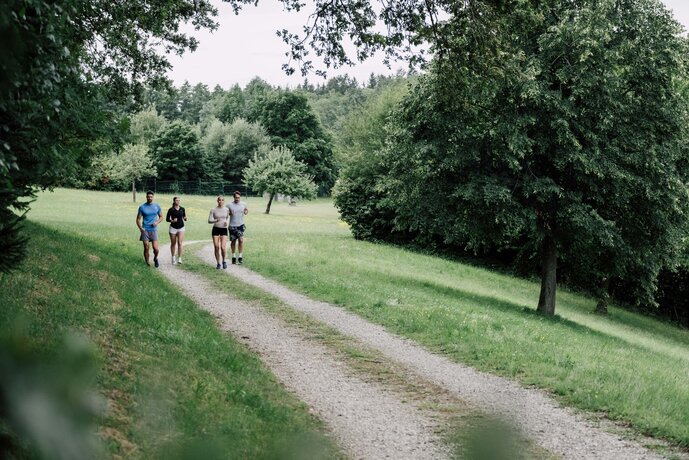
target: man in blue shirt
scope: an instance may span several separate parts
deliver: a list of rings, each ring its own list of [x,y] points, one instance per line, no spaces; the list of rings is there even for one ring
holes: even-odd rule
[[[143,243],[145,264],[150,265],[149,260],[149,246],[152,242],[154,257],[154,264],[156,268],[159,267],[158,254],[159,254],[157,225],[163,220],[162,209],[157,203],[153,203],[154,192],[150,190],[146,192],[146,203],[139,206],[136,219],[136,223],[141,233],[140,239]]]

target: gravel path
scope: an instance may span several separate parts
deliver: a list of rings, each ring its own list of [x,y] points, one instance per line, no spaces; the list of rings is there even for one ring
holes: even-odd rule
[[[227,273],[276,296],[289,306],[318,320],[378,351],[386,357],[401,364],[412,372],[445,389],[486,412],[498,414],[510,420],[539,445],[553,453],[569,459],[653,459],[661,457],[637,444],[601,430],[569,409],[560,406],[542,391],[523,388],[511,381],[481,372],[432,353],[413,342],[385,331],[383,327],[371,323],[334,305],[312,300],[243,267],[232,266]],[[208,246],[199,251],[204,260],[212,260],[212,247]]]
[[[437,437],[436,419],[407,403],[402,402],[397,395],[376,384],[361,380],[327,349],[305,339],[299,331],[267,313],[249,304],[230,297],[213,289],[203,277],[164,263],[160,266],[160,272],[176,284],[201,307],[218,318],[222,328],[259,353],[263,361],[279,380],[309,406],[326,424],[345,452],[354,459],[440,459],[449,458],[450,452]],[[213,260],[212,248],[203,250]]]
[[[204,307],[219,315],[227,328],[237,335],[250,335],[249,343],[260,350],[271,369],[306,402],[312,405],[354,456],[362,458],[407,458],[418,457],[441,458],[444,454],[431,434],[431,423],[381,391],[350,377],[323,349],[290,336],[284,326],[266,314],[233,300],[219,302],[216,294],[207,296],[203,281],[192,275],[178,276],[182,271],[170,267],[162,271],[166,274],[175,273],[174,280]],[[512,422],[537,444],[555,454],[568,459],[656,459],[661,457],[637,444],[601,430],[569,409],[560,406],[542,391],[523,388],[511,381],[478,371],[427,351],[416,343],[387,332],[383,327],[373,324],[336,306],[312,300],[240,266],[232,266],[224,272],[276,296],[289,306],[355,339],[401,365],[417,376],[437,385],[485,412],[499,414]],[[198,252],[202,259],[215,264],[211,246],[205,246]],[[369,443],[380,450],[366,450]],[[288,338],[296,343],[285,345]]]

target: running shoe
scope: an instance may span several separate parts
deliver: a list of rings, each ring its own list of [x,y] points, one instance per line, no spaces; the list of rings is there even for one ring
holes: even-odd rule
[[[216,265],[216,269],[220,269],[221,268],[221,264],[219,263]]]
[[[239,257],[238,260],[238,264],[241,264],[239,265],[243,264],[243,257]]]
[[[177,264],[182,264],[182,258],[180,257],[178,257],[177,262]]]
[[[227,263],[228,262],[224,261],[222,263],[222,268],[225,269],[227,268]]]
[[[157,258],[155,259],[154,260],[154,265],[157,269],[159,266],[159,262]]]
[[[232,257],[232,264],[236,264],[237,263],[237,259],[236,257]]]

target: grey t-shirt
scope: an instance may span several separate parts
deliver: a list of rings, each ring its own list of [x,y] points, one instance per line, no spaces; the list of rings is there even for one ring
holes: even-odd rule
[[[208,221],[208,223],[213,223],[214,227],[223,228],[227,228],[227,223],[229,216],[229,210],[225,207],[215,207],[210,210]]]
[[[236,227],[240,226],[244,224],[244,210],[247,209],[246,203],[242,202],[236,203],[233,201],[225,206],[231,211],[230,224],[228,224],[232,227]]]

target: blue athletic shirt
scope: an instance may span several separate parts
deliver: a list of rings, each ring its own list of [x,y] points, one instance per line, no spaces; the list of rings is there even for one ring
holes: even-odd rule
[[[162,214],[162,209],[157,203],[153,203],[149,204],[145,203],[138,208],[138,215],[143,216],[143,220],[142,225],[143,229],[149,231],[156,229],[152,224],[158,220],[158,216]]]

